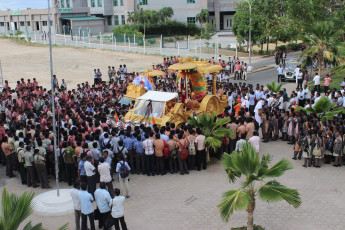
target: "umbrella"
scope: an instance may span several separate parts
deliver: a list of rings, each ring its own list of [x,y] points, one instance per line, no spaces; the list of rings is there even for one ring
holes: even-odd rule
[[[143,75],[147,76],[149,74],[151,76],[161,76],[165,75],[165,72],[164,71],[156,70],[147,70],[149,71],[145,71]]]

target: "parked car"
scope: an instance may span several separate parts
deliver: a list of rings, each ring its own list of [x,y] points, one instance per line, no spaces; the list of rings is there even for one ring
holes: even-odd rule
[[[282,81],[296,81],[295,70],[299,64],[300,66],[301,64],[301,62],[299,62],[295,59],[289,59],[291,60],[287,61],[284,69],[283,72],[284,77],[283,77]]]

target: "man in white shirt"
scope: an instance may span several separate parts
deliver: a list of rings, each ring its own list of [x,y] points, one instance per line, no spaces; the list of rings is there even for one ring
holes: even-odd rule
[[[125,198],[124,196],[120,196],[120,189],[116,188],[115,187],[114,193],[115,197],[109,202],[109,206],[111,207],[112,225],[113,223],[115,225],[115,229],[118,230],[120,229],[119,225],[119,221],[120,221],[122,230],[127,230],[126,221],[125,223],[124,214],[124,206]]]
[[[93,195],[94,198],[94,193],[96,189],[96,175],[95,173],[96,169],[92,163],[91,163],[93,158],[91,155],[87,155],[86,158],[86,160],[84,164],[84,168],[86,172],[86,175],[88,187],[88,192]]]
[[[228,106],[230,107],[230,111],[232,111],[233,103],[233,98],[231,90],[228,94],[229,95],[228,98]]]
[[[70,189],[70,194],[72,198],[74,208],[75,220],[76,230],[80,230],[80,226],[81,210],[81,206],[80,201],[78,197],[79,192],[80,188],[80,184],[79,182],[75,182],[74,187],[73,189]]]
[[[105,159],[102,157],[100,157],[99,162],[98,168],[97,168],[100,175],[100,182],[104,182],[105,183],[107,187],[111,197],[113,198],[113,187],[111,173],[111,167],[109,163],[105,162]]]
[[[281,92],[279,93],[279,97],[278,106],[279,110],[283,110],[284,106],[284,98]]]
[[[236,146],[235,151],[240,152],[242,151],[242,145],[246,143],[245,137],[246,139],[246,134],[244,133],[242,134],[241,135],[241,139],[236,142]]]
[[[145,160],[146,164],[145,165],[147,176],[154,176],[156,171],[154,154],[154,150],[153,141],[150,137],[149,134],[146,133],[144,137],[145,137],[145,139],[142,143],[145,155]]]
[[[284,76],[283,73],[283,68],[280,64],[278,68],[277,67],[278,77],[278,83],[281,82]]]
[[[315,89],[318,91],[316,92],[320,92],[320,75],[319,77],[318,73],[316,73],[313,79],[315,87]]]

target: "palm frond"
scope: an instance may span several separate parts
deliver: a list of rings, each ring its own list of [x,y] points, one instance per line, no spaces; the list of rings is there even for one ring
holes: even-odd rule
[[[262,186],[258,191],[259,197],[263,200],[269,202],[277,202],[283,200],[284,200],[288,203],[296,208],[298,208],[301,204],[302,203],[299,192],[295,189],[291,189],[286,187],[282,185],[276,181],[271,181]]]
[[[209,144],[210,147],[215,151],[217,151],[220,146],[221,146],[222,142],[216,138],[214,137],[207,137],[205,141],[205,145],[208,144]]]
[[[224,125],[228,124],[230,122],[230,118],[228,117],[224,118],[218,118],[216,121],[214,128],[222,127]]]
[[[231,190],[224,193],[223,196],[221,203],[217,206],[220,212],[221,217],[223,221],[228,221],[230,216],[232,215],[233,211],[238,210],[243,210],[247,208],[251,201],[251,197],[249,193],[244,191],[238,190]]]
[[[43,228],[42,223],[37,224],[33,226],[32,225],[31,221],[30,221],[24,226],[23,230],[45,230],[45,228]]]
[[[220,128],[216,129],[216,130],[212,132],[213,136],[217,137],[218,138],[224,138],[222,137],[227,136],[232,138],[234,137],[233,130],[225,128]]]
[[[65,224],[59,228],[57,229],[60,230],[68,230],[69,229],[68,226],[69,228],[69,223],[67,223]]]
[[[293,167],[293,166],[290,161],[284,158],[278,162],[270,168],[265,168],[267,169],[263,170],[261,175],[259,176],[264,178],[267,177],[277,177],[281,176],[288,170],[292,169]]]

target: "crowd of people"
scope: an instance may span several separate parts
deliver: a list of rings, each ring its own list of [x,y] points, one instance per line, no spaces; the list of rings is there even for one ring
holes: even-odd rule
[[[100,182],[100,189],[108,192],[111,197],[120,195],[119,189],[113,189],[113,182],[118,181],[124,197],[130,198],[129,174],[143,174],[149,176],[179,173],[183,175],[188,174],[190,170],[206,169],[206,158],[205,137],[201,129],[193,127],[187,123],[177,127],[171,122],[160,127],[156,125],[124,120],[124,116],[133,105],[120,104],[120,99],[125,95],[127,86],[140,73],[128,73],[126,65],[120,65],[116,71],[115,67],[108,66],[108,79],[105,79],[99,68],[93,70],[94,85],[87,82],[78,84],[76,89],[69,89],[65,81],[60,84],[54,75],[55,102],[58,155],[57,162],[54,153],[51,92],[39,85],[36,79],[18,81],[15,88],[11,88],[6,80],[1,98],[0,137],[1,142],[0,161],[6,165],[6,176],[15,177],[13,170],[18,170],[22,184],[31,187],[51,188],[47,178],[58,176],[60,180],[88,192],[86,200],[96,199],[97,206],[96,184]],[[333,120],[322,120],[318,114],[308,114],[301,110],[296,110],[298,105],[305,108],[314,106],[321,97],[320,86],[309,92],[307,85],[298,84],[298,88],[288,95],[285,88],[277,93],[266,89],[261,85],[254,85],[236,81],[230,81],[230,76],[234,75],[234,80],[246,80],[247,65],[236,58],[224,60],[219,56],[217,61],[212,57],[211,63],[221,65],[225,70],[218,74],[217,88],[223,90],[228,97],[228,106],[219,117],[230,117],[230,122],[224,126],[233,130],[234,136],[223,138],[221,148],[212,154],[219,158],[225,152],[241,151],[241,144],[248,140],[260,153],[260,129],[263,142],[283,140],[294,146],[293,160],[304,159],[303,167],[320,167],[323,163],[330,163],[334,157],[336,167],[342,166],[344,140],[343,136],[345,131],[342,114],[335,116]],[[176,57],[165,58],[161,64],[152,67],[167,72],[164,77],[151,77],[158,91],[176,92],[176,73],[166,71],[170,65],[179,62]],[[345,106],[345,78],[339,91],[326,88],[325,97],[338,106]],[[84,227],[88,214],[81,207],[81,213]],[[58,164],[59,175],[55,175],[55,164]],[[103,216],[100,225],[105,226]],[[320,78],[316,73],[314,81]]]

